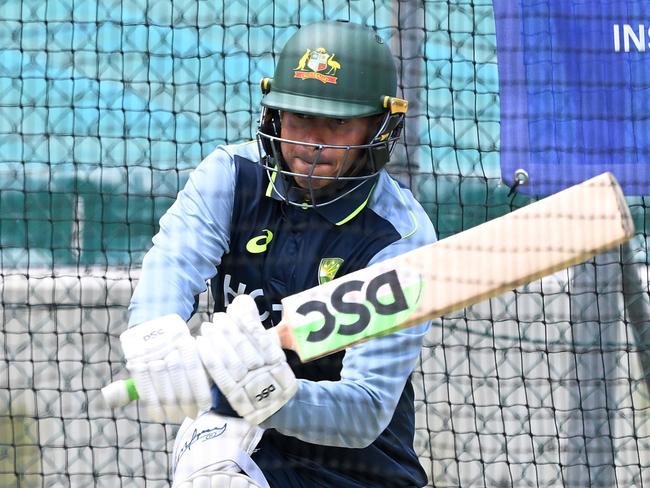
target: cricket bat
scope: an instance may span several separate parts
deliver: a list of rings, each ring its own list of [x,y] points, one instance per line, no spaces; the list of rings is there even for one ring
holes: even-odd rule
[[[623,194],[614,176],[609,172],[598,176],[517,210],[442,240],[348,274],[321,285],[282,299],[282,320],[275,328],[284,349],[292,349],[304,363],[351,346],[469,306],[586,260],[634,236],[634,225]],[[122,380],[105,387],[102,391],[108,404],[115,407],[137,398],[137,392],[132,380]]]

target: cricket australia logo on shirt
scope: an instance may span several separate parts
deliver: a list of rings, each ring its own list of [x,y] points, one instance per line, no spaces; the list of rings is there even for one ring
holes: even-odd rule
[[[315,79],[325,83],[337,84],[338,77],[334,76],[341,67],[340,63],[334,59],[335,53],[328,53],[325,48],[320,47],[315,50],[307,49],[294,69],[294,77],[305,80],[308,79]]]
[[[323,258],[320,262],[318,272],[318,281],[319,285],[326,283],[334,279],[335,276],[344,260],[341,258]]]

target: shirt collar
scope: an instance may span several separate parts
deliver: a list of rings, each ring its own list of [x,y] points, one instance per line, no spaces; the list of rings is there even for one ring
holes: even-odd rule
[[[350,221],[366,207],[376,183],[378,174],[362,182],[358,187],[348,194],[331,203],[324,206],[315,207],[314,210],[327,220],[334,225],[341,226]],[[277,177],[278,172],[269,172],[270,181],[267,187],[266,196],[280,201],[284,201],[282,194],[286,194],[288,184],[284,177]],[[356,181],[350,184],[358,184]]]

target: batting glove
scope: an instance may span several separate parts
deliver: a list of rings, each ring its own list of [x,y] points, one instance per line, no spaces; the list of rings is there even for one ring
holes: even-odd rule
[[[211,397],[209,381],[197,352],[195,339],[191,336],[187,325],[179,315],[168,315],[130,328],[120,335],[121,345],[127,361],[126,366],[135,381],[140,399],[147,412],[154,420],[162,422],[180,423],[186,417],[195,418],[199,412],[209,409],[211,405]]]
[[[235,411],[252,424],[259,424],[280,409],[297,391],[297,382],[294,374],[288,365],[278,337],[272,330],[266,330],[260,320],[257,307],[253,299],[247,295],[240,295],[235,298],[225,313],[214,314],[213,323],[203,323],[201,327],[201,336],[197,338],[198,349],[203,364],[217,386]]]

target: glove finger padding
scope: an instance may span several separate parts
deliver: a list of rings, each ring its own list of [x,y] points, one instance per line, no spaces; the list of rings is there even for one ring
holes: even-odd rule
[[[237,295],[227,308],[227,314],[239,323],[242,333],[249,333],[253,334],[257,331],[261,330],[265,330],[263,325],[260,320],[258,310],[254,300],[250,295]]]
[[[169,396],[162,398],[164,404],[174,404],[176,399],[193,398],[193,392],[190,386],[189,382],[185,381],[185,371],[182,362],[181,356],[177,350],[173,350],[159,363],[162,363],[163,368],[169,372],[169,388]]]
[[[181,356],[181,363],[185,371],[185,377],[190,388],[195,398],[201,399],[204,404],[207,397],[207,404],[208,408],[211,404],[211,394],[205,390],[207,384],[209,391],[210,384],[197,350],[196,340],[188,334],[188,336],[179,341],[178,350]],[[205,407],[200,410],[205,410]]]
[[[253,411],[254,407],[240,386],[240,381],[244,381],[249,371],[244,368],[242,374],[243,363],[239,361],[235,362],[231,356],[235,354],[225,335],[220,332],[212,332],[208,334],[203,334],[196,339],[199,354],[206,370],[223,395],[225,395],[239,415],[244,416]],[[203,323],[201,329],[215,327],[209,323]],[[239,406],[235,407],[231,402],[235,402]],[[230,357],[224,361],[225,356]]]
[[[138,390],[140,399],[147,412],[154,420],[178,423],[185,417],[195,417],[198,412],[210,408],[211,398],[209,380],[198,355],[196,342],[191,336],[185,322],[177,315],[169,315],[134,326],[121,334],[120,339],[127,362],[126,367],[131,372]]]
[[[241,363],[242,367],[248,370],[256,369],[261,367],[265,364],[261,350],[256,343],[250,340],[250,336],[248,336],[241,330],[238,322],[235,327],[229,327],[223,331],[232,347],[237,353],[237,362]]]
[[[201,336],[197,339],[201,345],[207,343],[200,339],[209,338],[212,352],[209,356],[214,356],[213,361],[221,365],[220,368],[225,370],[234,383],[244,378],[249,369],[241,361],[239,354],[230,338],[231,334],[227,333],[228,329],[237,329],[236,325],[226,314],[218,314],[220,319],[224,321],[223,325],[219,325],[207,322],[202,324],[201,329]],[[212,372],[201,356],[204,365],[208,371],[212,376],[219,375],[219,371]]]
[[[239,406],[236,410],[239,414],[243,416],[243,412],[250,413],[254,408],[248,399],[244,396],[239,384],[235,379],[222,359],[222,353],[231,347],[226,343],[223,334],[215,333],[217,334],[204,335],[197,337],[197,341],[198,351],[206,370],[223,395],[230,399],[236,399]],[[245,378],[246,374],[240,375],[239,367],[234,376]]]
[[[166,414],[159,397],[150,374],[149,366],[143,362],[127,362],[127,367],[137,387],[138,395],[143,406],[148,415],[156,421],[162,422],[166,418]]]
[[[296,393],[297,387],[295,376],[288,365],[276,334],[272,331],[267,331],[261,324],[256,304],[252,298],[246,295],[241,295],[235,298],[227,310],[226,317],[221,314],[215,317],[215,324],[204,323],[201,328],[202,334],[197,340],[198,348],[201,359],[211,377],[237,413],[252,423],[258,424],[280,409]]]
[[[186,416],[184,412],[186,406],[177,400],[174,389],[173,379],[170,371],[173,367],[168,365],[165,360],[148,361],[149,372],[155,387],[159,402],[165,414],[165,419],[172,419],[176,421]]]
[[[247,337],[249,342],[253,345],[257,355],[258,361],[268,365],[276,363],[286,357],[280,346],[280,341],[278,335],[271,329],[265,329],[259,318],[256,305],[252,297],[248,295],[238,295],[228,307],[227,314],[236,320],[239,331]],[[261,365],[253,366],[254,367],[260,367]]]

